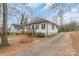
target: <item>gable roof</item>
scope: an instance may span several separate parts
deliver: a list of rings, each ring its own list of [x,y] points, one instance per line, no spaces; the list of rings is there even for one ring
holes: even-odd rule
[[[30,23],[25,24],[27,25],[36,24],[46,22],[53,24],[58,26],[58,25],[48,20],[41,18],[36,18],[38,17],[34,18],[31,22],[30,20]]]
[[[16,29],[22,29],[25,28],[21,25],[16,24],[12,24],[12,26]]]

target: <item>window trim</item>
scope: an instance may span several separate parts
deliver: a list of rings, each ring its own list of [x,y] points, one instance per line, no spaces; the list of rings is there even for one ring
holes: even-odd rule
[[[54,29],[54,25],[52,23],[52,31]]]
[[[34,25],[32,25],[32,29],[34,30]]]
[[[45,23],[43,24],[41,24],[41,29],[45,29]]]
[[[39,24],[34,25],[36,26],[35,29],[39,29]]]

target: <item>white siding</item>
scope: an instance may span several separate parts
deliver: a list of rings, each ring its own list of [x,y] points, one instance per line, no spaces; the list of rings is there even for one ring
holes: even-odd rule
[[[46,23],[40,23],[39,25],[39,29],[36,29],[36,32],[41,32],[45,34],[46,36],[46,29],[47,31],[46,27],[47,29],[46,24]],[[45,29],[40,28],[42,27],[42,24],[45,24]]]
[[[37,32],[41,32],[45,34],[46,36],[47,34],[50,35],[58,32],[58,27],[57,29],[56,25],[54,25],[54,29],[52,29],[52,24],[50,23],[48,23],[48,29],[47,27],[47,23],[46,22],[42,23],[39,23],[39,29],[34,30]],[[42,24],[45,24],[45,29],[43,29],[41,28]],[[35,28],[35,26],[37,24],[33,24]],[[26,30],[24,31],[27,31],[27,27]],[[31,26],[32,28],[32,25]]]
[[[16,32],[16,30],[12,25],[10,32]]]
[[[12,33],[18,32],[16,33],[22,32],[21,28],[19,31],[12,26],[10,32],[14,32]]]
[[[54,28],[53,30],[52,28],[52,24],[51,23],[48,23],[48,35],[54,34],[58,32],[58,29],[55,24],[54,26],[53,24]]]

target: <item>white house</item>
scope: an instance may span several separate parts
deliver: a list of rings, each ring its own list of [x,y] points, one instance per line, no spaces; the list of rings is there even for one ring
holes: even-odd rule
[[[45,19],[40,19],[42,18],[32,21],[29,23],[25,25],[25,30],[26,32],[34,30],[36,32],[41,32],[45,34],[46,36],[49,35],[53,34],[58,33],[58,27],[60,27],[56,24],[52,22]]]
[[[16,24],[12,24],[10,28],[8,29],[10,29],[9,32],[16,33],[22,32],[24,27],[20,25]]]

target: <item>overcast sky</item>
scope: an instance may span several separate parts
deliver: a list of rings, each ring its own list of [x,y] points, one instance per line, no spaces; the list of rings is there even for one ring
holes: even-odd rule
[[[8,24],[18,23],[19,22],[21,18],[21,14],[25,12],[25,15],[30,18],[34,17],[35,16],[40,15],[47,19],[48,20],[49,20],[53,21],[51,20],[56,21],[54,15],[55,17],[55,13],[51,12],[50,12],[46,9],[50,6],[52,5],[48,3],[47,4],[45,3],[31,3],[29,4],[8,4],[9,9],[10,7],[9,12],[12,12],[11,9],[12,7],[13,9],[12,10],[18,8],[16,9],[20,11],[16,13],[13,12],[16,16],[14,16],[10,15],[8,19],[8,21],[9,19]],[[71,9],[71,11],[67,12],[64,16],[64,23],[67,23],[71,21],[72,20],[79,21],[79,12],[78,14],[79,10],[78,12],[79,6],[79,4],[75,4],[71,3],[73,4],[69,4]],[[27,9],[26,7],[27,5]],[[26,5],[26,6],[25,7],[25,5]],[[32,11],[33,11],[33,12],[32,13]],[[59,21],[58,20],[58,22],[59,22]]]

